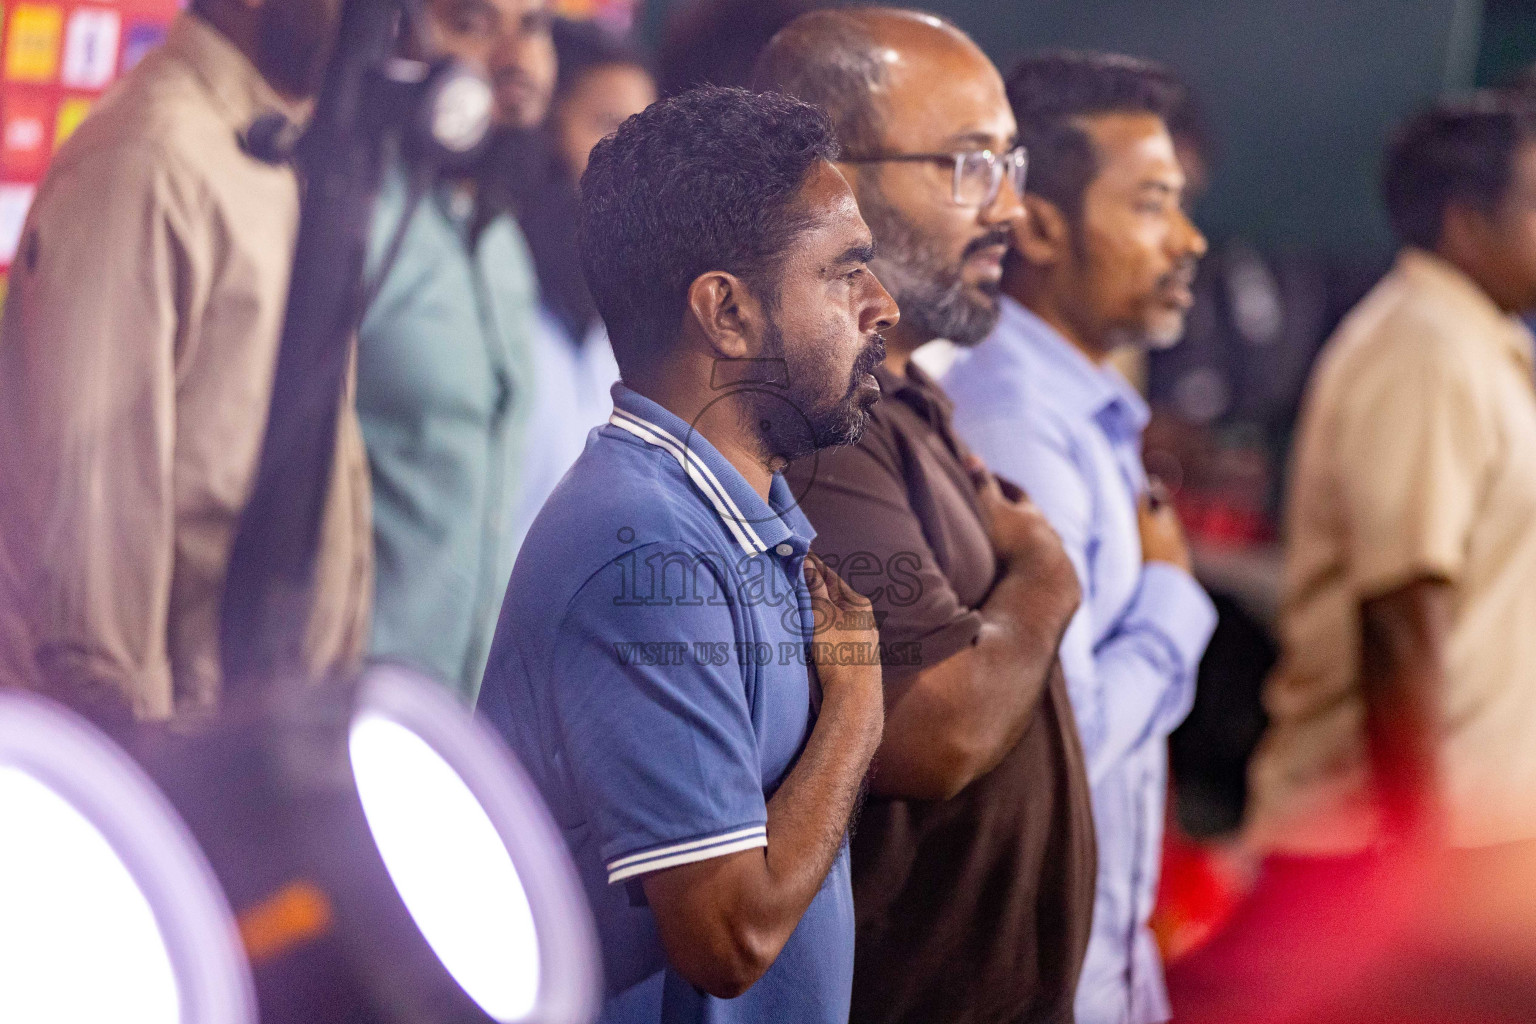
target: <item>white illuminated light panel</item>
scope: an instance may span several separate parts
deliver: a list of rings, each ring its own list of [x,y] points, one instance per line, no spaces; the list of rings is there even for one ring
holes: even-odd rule
[[[180,1012],[176,978],[164,940],[145,895],[100,831],[56,792],[20,769],[0,767],[0,816],[7,838],[0,841],[0,946],[0,1021],[52,1024],[111,1020],[123,1024],[179,1024]]]
[[[60,705],[28,693],[0,692],[0,1023],[24,1024],[257,1024],[254,987],[228,902],[186,826],[140,767],[108,737]]]
[[[532,909],[512,857],[484,808],[458,773],[426,741],[406,727],[379,714],[363,713],[353,722],[349,751],[354,775],[371,833],[394,883],[421,932],[451,975],[488,1015],[505,1024],[522,1020],[534,1009],[539,994],[540,952]]]

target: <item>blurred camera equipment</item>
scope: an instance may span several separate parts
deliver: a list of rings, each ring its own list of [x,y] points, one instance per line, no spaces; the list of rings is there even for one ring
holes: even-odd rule
[[[386,158],[399,152],[416,182],[472,160],[489,126],[493,100],[486,82],[459,64],[401,59],[402,39],[422,26],[418,0],[345,0],[336,47],[312,122],[303,132],[277,118],[251,125],[241,142],[259,160],[296,163],[305,185],[289,301],[262,459],[234,547],[223,606],[224,707],[205,725],[120,725],[112,737],[59,704],[30,694],[0,694],[0,1013],[0,1020],[73,1024],[109,1019],[129,1024],[448,1024],[586,1024],[597,1016],[601,988],[595,929],[561,837],[533,786],[501,743],[438,685],[403,668],[376,664],[354,680],[307,680],[299,654],[353,337],[364,308],[363,270],[369,222]]]

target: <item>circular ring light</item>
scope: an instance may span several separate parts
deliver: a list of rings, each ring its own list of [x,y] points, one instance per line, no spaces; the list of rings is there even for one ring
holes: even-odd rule
[[[125,1024],[256,1024],[254,985],[229,905],[212,871],[182,820],[146,775],[111,739],[71,712],[29,693],[0,693],[0,997],[0,1020],[45,1024],[83,1024],[108,1020]]]
[[[488,1017],[500,1023],[591,1021],[598,1013],[601,987],[595,928],[563,840],[532,783],[497,737],[477,722],[438,685],[398,665],[376,665],[360,680],[349,737],[352,770],[371,834],[393,882],[417,927],[450,974]]]

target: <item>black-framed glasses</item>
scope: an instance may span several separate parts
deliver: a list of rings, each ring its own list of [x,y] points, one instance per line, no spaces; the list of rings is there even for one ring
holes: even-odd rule
[[[1028,156],[1025,147],[1020,146],[1000,155],[988,149],[949,153],[875,154],[841,157],[842,162],[855,164],[889,162],[929,162],[953,165],[952,193],[954,202],[961,206],[983,208],[990,206],[999,196],[1005,176],[1018,196],[1024,195],[1027,176]]]

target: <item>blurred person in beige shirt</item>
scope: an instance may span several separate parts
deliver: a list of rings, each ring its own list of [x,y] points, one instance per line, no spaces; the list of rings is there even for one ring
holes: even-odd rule
[[[1265,695],[1272,723],[1251,770],[1250,836],[1269,852],[1315,857],[1361,853],[1392,837],[1475,846],[1536,837],[1536,402],[1531,334],[1510,314],[1536,307],[1536,121],[1509,98],[1481,95],[1425,111],[1400,130],[1387,157],[1383,191],[1395,230],[1406,246],[1394,269],[1349,317],[1321,355],[1302,414],[1291,483],[1282,619],[1283,660]]]
[[[248,156],[241,142],[255,118],[274,112],[297,122],[306,117],[334,43],[341,0],[197,0],[174,24],[167,42],[113,90],[57,155],[24,229],[0,332],[0,669],[6,680],[155,719],[207,712],[219,701],[219,610],[232,538],[254,479],[268,411],[299,218],[299,187],[293,170]],[[316,673],[350,665],[365,643],[371,558],[366,463],[351,398],[344,403],[304,652]]]

